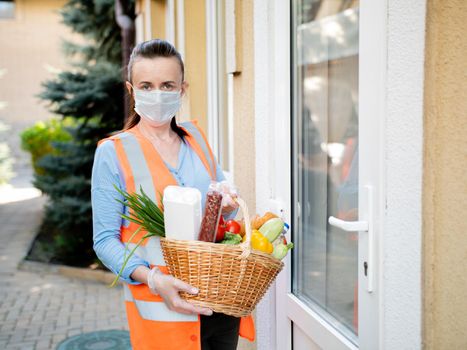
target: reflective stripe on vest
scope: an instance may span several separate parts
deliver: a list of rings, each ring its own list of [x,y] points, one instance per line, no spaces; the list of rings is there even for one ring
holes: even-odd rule
[[[134,303],[141,317],[146,320],[153,321],[176,322],[198,322],[198,315],[188,315],[170,311],[164,302],[151,302],[139,300],[136,300],[133,296],[129,288],[125,284],[124,289],[124,293],[125,301]]]
[[[135,192],[140,193],[142,188],[148,197],[156,203],[160,203],[158,193],[162,193],[164,188],[169,184],[177,184],[175,180],[152,144],[139,133],[137,129],[133,128],[128,131],[121,134],[117,135],[123,154],[119,158],[125,159],[129,166],[125,174],[125,182],[131,182]],[[122,231],[122,241],[127,242],[139,226],[131,222],[128,227]],[[143,237],[146,232],[142,231],[131,241],[136,243]],[[142,247],[148,244],[149,240],[144,240],[141,244]]]
[[[200,146],[205,157],[208,162],[209,166],[211,170],[211,174],[212,180],[216,180],[217,176],[216,171],[217,167],[215,161],[212,151],[209,147],[206,139],[199,129],[196,126],[196,125],[190,122],[180,124],[184,129],[193,137]]]
[[[140,145],[135,135],[129,132],[126,132],[119,135],[123,148],[125,152],[132,171],[136,193],[140,193],[141,187],[150,199],[157,203],[157,199],[152,176]]]
[[[146,261],[151,265],[158,266],[165,266],[165,262],[160,245],[160,238],[156,236],[147,238],[145,246],[140,246],[135,250],[135,254],[141,258]],[[131,251],[136,247],[136,243],[128,243],[128,250]]]

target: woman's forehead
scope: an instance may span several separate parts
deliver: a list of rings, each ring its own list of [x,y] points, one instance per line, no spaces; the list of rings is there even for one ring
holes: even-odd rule
[[[178,61],[175,57],[157,57],[155,58],[141,58],[136,60],[133,65],[132,72],[133,82],[136,83],[143,81],[159,82],[166,81],[181,81],[182,77],[181,67]]]

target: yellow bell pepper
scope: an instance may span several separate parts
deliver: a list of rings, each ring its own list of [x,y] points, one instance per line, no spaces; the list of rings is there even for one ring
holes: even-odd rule
[[[252,232],[251,241],[251,245],[253,249],[261,251],[270,254],[273,252],[273,246],[270,241],[257,230],[253,230]],[[243,238],[243,241],[247,240],[246,239],[246,234]]]

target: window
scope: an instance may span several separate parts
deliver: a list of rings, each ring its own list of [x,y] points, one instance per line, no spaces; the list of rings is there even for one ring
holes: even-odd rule
[[[229,109],[229,92],[232,93],[232,87],[228,85],[231,78],[227,73],[226,62],[225,27],[225,3],[214,0],[209,0],[207,3],[207,9],[208,13],[206,31],[207,29],[208,87],[208,129],[209,141],[220,165],[225,172],[229,172],[233,171],[231,161],[231,153],[232,149],[231,144],[233,142],[232,137],[229,132],[232,128],[230,124],[232,119],[232,113]],[[230,174],[226,173],[226,177],[229,178]]]
[[[357,296],[358,234],[345,232],[328,224],[328,217],[332,215],[344,220],[355,220],[358,216],[358,157],[357,153],[358,127],[358,30],[359,21],[358,1],[334,0],[295,0],[293,20],[294,55],[293,66],[293,130],[294,202],[298,203],[294,216],[295,238],[297,249],[294,253],[293,280],[293,293],[309,307],[317,312],[355,343],[358,331]]]
[[[15,17],[15,5],[16,5],[14,0],[1,0],[0,3],[0,19],[10,19]]]

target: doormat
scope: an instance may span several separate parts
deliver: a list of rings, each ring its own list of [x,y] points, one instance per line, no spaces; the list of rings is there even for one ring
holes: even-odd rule
[[[118,330],[108,330],[104,331],[101,331],[86,333],[74,336],[64,340],[58,345],[57,350],[127,350],[131,350],[130,340],[128,331]]]

